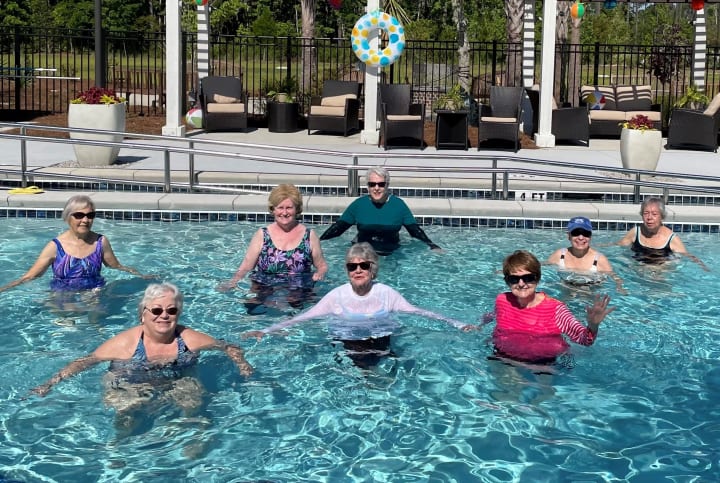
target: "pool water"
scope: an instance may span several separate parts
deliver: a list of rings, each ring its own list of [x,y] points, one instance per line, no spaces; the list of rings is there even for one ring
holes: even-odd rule
[[[393,358],[387,358],[371,371],[361,371],[330,342],[322,320],[296,326],[283,335],[242,341],[240,334],[284,319],[292,309],[281,305],[260,316],[246,315],[241,300],[249,285],[244,280],[239,290],[221,294],[214,287],[232,276],[257,225],[236,223],[129,223],[97,219],[94,229],[108,236],[121,262],[177,284],[187,296],[182,321],[191,327],[242,345],[256,373],[245,380],[223,353],[204,353],[196,375],[205,387],[200,408],[187,414],[171,402],[156,400],[139,413],[130,428],[117,426],[115,411],[103,405],[102,377],[108,366],[104,363],[56,386],[44,399],[27,393],[72,360],[93,350],[98,344],[135,323],[137,304],[148,281],[106,268],[107,287],[96,299],[79,299],[60,310],[47,291],[50,275],[0,294],[4,332],[0,361],[5,377],[0,389],[0,481],[431,481],[435,482],[588,481],[717,481],[720,476],[720,360],[718,312],[720,249],[717,235],[683,234],[684,244],[714,270],[708,273],[687,259],[659,269],[638,266],[625,247],[602,248],[623,280],[629,295],[618,295],[612,282],[584,291],[564,286],[555,270],[545,267],[541,289],[565,301],[580,320],[594,293],[609,292],[616,310],[602,324],[598,341],[592,347],[573,346],[570,361],[548,373],[489,360],[491,326],[466,334],[442,322],[404,315],[398,317],[403,327],[392,339]],[[492,308],[496,293],[506,290],[500,273],[503,256],[515,249],[529,249],[542,259],[567,242],[563,231],[429,228],[425,231],[446,253],[436,254],[404,234],[401,251],[381,260],[379,280],[398,289],[413,304],[472,323]],[[0,219],[0,285],[22,275],[51,237],[65,229],[61,220]],[[318,296],[346,281],[343,260],[352,232],[323,244],[330,268],[326,281],[317,286]],[[595,232],[594,245],[619,240],[621,233]]]

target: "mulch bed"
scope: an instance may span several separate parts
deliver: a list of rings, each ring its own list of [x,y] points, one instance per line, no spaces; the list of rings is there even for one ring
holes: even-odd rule
[[[165,124],[166,120],[164,116],[147,115],[140,115],[136,113],[128,113],[126,120],[126,131],[134,133],[156,135],[162,135],[162,128]],[[39,125],[63,127],[67,127],[67,113],[38,116],[31,121]],[[424,140],[427,146],[435,146],[435,124],[430,122],[426,122],[424,130]],[[32,135],[37,135],[47,137],[59,137],[68,138],[67,133],[62,133],[38,129],[29,128],[28,133]],[[522,149],[538,149],[531,137],[522,133],[520,141]],[[477,148],[478,127],[470,126],[468,134],[471,147]]]

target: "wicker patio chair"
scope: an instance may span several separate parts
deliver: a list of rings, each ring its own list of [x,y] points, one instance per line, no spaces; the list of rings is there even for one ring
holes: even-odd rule
[[[718,146],[718,132],[720,128],[720,92],[713,99],[705,111],[699,111],[681,108],[672,109],[670,116],[667,143],[667,149],[697,149],[717,152]]]
[[[552,113],[551,132],[554,136],[556,141],[582,142],[589,147],[589,133],[590,127],[589,118],[586,107],[572,107],[568,106],[558,107],[553,97],[552,102]],[[530,100],[530,103],[533,110],[533,133],[538,132],[539,112],[539,90],[527,88],[526,92]]]
[[[322,96],[313,96],[308,117],[308,135],[314,130],[337,132],[342,132],[345,137],[353,130],[359,130],[359,116],[361,83],[353,81],[346,81],[326,80],[323,85]]]
[[[389,85],[385,84],[379,86],[381,106],[381,135],[377,145],[382,141],[383,148],[387,150],[392,140],[396,140],[400,143],[395,147],[418,147],[423,150],[425,103],[412,103],[411,85],[407,84],[399,84]]]
[[[491,86],[490,91],[490,101],[489,105],[479,103],[478,150],[483,146],[484,142],[498,140],[509,141],[513,143],[515,152],[519,149],[519,136],[521,117],[521,107],[523,92],[523,87],[518,87]]]
[[[199,100],[203,115],[203,127],[208,131],[218,131],[241,130],[247,129],[248,118],[247,113],[247,94],[243,91],[241,78],[226,76],[209,76],[201,79]]]

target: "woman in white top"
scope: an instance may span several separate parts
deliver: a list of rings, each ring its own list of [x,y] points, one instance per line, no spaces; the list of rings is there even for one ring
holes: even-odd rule
[[[278,331],[304,321],[325,316],[332,316],[329,325],[329,330],[334,339],[342,342],[348,354],[359,367],[366,368],[377,364],[381,357],[390,354],[390,336],[400,325],[389,315],[393,312],[406,312],[445,321],[464,331],[471,330],[474,326],[417,307],[409,303],[399,292],[384,284],[375,281],[379,268],[378,264],[379,256],[368,242],[351,245],[345,257],[349,282],[332,290],[309,310],[290,319],[273,325],[263,330],[246,332],[245,337],[255,337],[259,340],[266,334]]]

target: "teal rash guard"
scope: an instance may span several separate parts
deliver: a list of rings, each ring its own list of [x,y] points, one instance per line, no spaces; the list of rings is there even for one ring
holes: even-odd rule
[[[358,233],[352,243],[367,242],[371,244],[378,254],[387,255],[399,247],[400,238],[399,231],[404,226],[410,235],[426,243],[431,249],[440,247],[431,241],[420,227],[405,202],[396,196],[390,195],[385,203],[374,203],[368,194],[359,198],[352,202],[343,213],[340,218],[321,235],[320,240],[326,240],[339,236],[353,225],[357,225]]]

